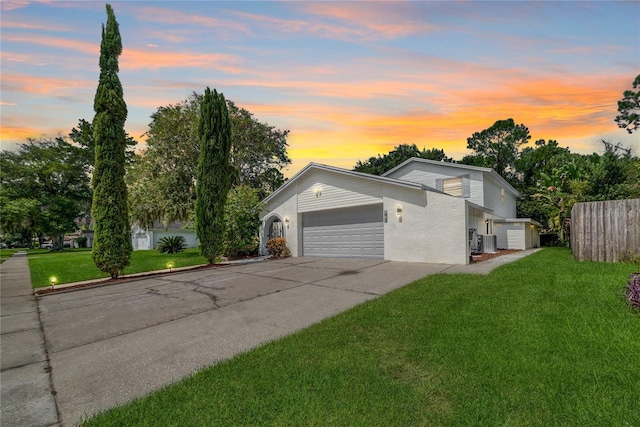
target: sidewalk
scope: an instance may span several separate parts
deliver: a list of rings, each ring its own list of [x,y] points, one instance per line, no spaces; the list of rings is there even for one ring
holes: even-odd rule
[[[501,256],[480,262],[464,265],[455,265],[442,272],[448,274],[455,274],[459,273],[487,275],[496,268],[500,266],[514,261],[532,254],[542,249],[540,248],[535,248],[533,249],[529,249]]]
[[[59,426],[56,404],[51,389],[50,367],[44,344],[44,338],[40,324],[37,301],[33,295],[26,253],[18,252],[4,262],[0,268],[0,421],[3,426]]]

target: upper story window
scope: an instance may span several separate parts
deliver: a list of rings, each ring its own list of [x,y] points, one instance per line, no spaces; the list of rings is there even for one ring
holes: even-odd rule
[[[446,178],[437,179],[437,189],[443,192],[452,196],[458,197],[469,198],[470,196],[470,184],[468,176],[464,176],[460,177],[456,177]]]
[[[456,178],[443,179],[443,187],[442,191],[447,194],[458,197],[463,197],[463,181],[461,177]]]

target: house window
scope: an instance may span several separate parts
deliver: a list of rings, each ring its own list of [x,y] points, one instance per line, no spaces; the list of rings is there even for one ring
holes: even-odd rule
[[[463,197],[463,188],[462,177],[456,178],[443,179],[443,187],[442,191],[447,194],[458,197]]]
[[[457,197],[470,198],[470,180],[468,175],[465,176],[446,178],[440,178],[436,179],[436,188],[444,193]]]
[[[501,188],[501,203],[504,204],[505,202],[505,192],[504,188]]]

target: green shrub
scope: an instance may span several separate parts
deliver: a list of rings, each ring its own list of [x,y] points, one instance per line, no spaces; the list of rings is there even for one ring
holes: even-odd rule
[[[78,246],[78,248],[85,248],[87,244],[87,237],[83,236],[76,238],[75,241]]]
[[[259,197],[259,190],[245,185],[233,188],[228,194],[225,209],[224,254],[231,257],[241,255],[252,255],[257,253],[259,245],[260,212],[262,208],[262,204]]]
[[[158,252],[163,253],[178,253],[184,251],[187,247],[185,237],[177,235],[179,236],[170,236],[164,237],[160,239],[156,248]]]
[[[291,256],[290,250],[286,245],[286,240],[282,236],[278,238],[273,238],[269,239],[266,245],[269,253],[272,257],[276,258],[287,257]]]

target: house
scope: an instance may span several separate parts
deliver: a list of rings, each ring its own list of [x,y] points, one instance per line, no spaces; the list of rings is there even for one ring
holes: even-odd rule
[[[499,248],[521,249],[538,246],[538,223],[529,219],[516,218],[515,200],[521,195],[492,169],[412,158],[381,176],[367,174],[315,163],[310,163],[282,186],[264,200],[265,206],[262,216],[261,249],[264,254],[266,241],[272,237],[285,237],[292,256],[359,257],[401,261],[458,264],[467,264],[472,251],[494,251]]]
[[[199,244],[195,230],[191,229],[185,229],[182,223],[175,222],[166,227],[162,223],[157,223],[151,228],[143,228],[137,223],[133,224],[131,235],[133,250],[150,250],[156,248],[160,239],[164,237],[180,235],[184,237],[188,248],[197,248]]]

